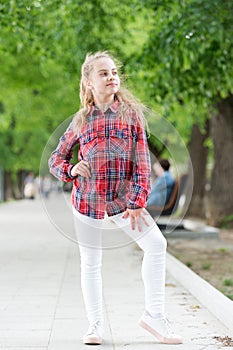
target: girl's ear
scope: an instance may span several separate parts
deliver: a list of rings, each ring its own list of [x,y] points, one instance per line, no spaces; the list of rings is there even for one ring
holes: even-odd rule
[[[93,87],[90,81],[86,81],[86,88],[92,90]]]

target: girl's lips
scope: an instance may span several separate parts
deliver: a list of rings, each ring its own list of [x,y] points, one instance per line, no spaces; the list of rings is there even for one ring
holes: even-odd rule
[[[107,86],[116,86],[118,85],[114,83],[111,83],[107,84]]]

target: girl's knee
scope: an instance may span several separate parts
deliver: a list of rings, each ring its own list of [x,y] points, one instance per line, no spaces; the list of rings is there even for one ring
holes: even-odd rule
[[[167,241],[163,235],[162,236],[162,244],[165,251],[167,248]],[[161,232],[161,234],[162,234],[162,233]]]
[[[80,258],[82,267],[90,268],[98,266],[101,266],[102,262],[102,251],[101,249],[83,248],[80,247]]]
[[[138,241],[139,246],[145,251],[153,253],[159,253],[164,252],[165,254],[167,247],[167,242],[165,238],[157,226],[154,226],[152,230],[151,230],[142,237],[143,238]]]
[[[161,252],[166,251],[167,247],[167,242],[165,238],[162,234],[163,233],[158,234],[157,231],[154,235],[151,245],[151,250],[156,251],[157,251]]]

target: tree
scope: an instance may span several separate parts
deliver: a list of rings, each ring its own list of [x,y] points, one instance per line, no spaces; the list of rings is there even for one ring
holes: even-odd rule
[[[1,86],[0,105],[0,144],[1,148],[0,163],[7,173],[7,192],[10,197],[14,196],[12,180],[17,179],[16,175],[24,170],[33,170],[38,173],[41,154],[48,138],[52,131],[65,119],[76,112],[79,106],[78,93],[78,78],[82,61],[87,52],[108,49],[115,53],[124,61],[127,56],[127,49],[124,45],[127,37],[129,44],[131,33],[130,26],[135,17],[134,5],[136,1],[122,0],[120,6],[115,6],[113,1],[99,0],[84,2],[80,0],[71,0],[64,2],[53,0],[40,1],[18,0],[3,0],[0,5],[0,20],[1,26],[0,55],[1,73],[0,82]],[[139,40],[131,41],[130,50],[138,48]]]
[[[182,106],[190,105],[193,109],[191,114],[186,117],[203,129],[206,119],[210,119],[214,149],[214,168],[212,173],[211,188],[209,200],[209,219],[212,224],[219,225],[225,216],[232,214],[232,195],[229,189],[233,185],[232,180],[233,122],[232,114],[233,74],[232,63],[233,49],[232,45],[233,29],[232,21],[233,3],[229,1],[213,0],[214,1],[194,0],[171,1],[167,0],[162,3],[149,1],[144,3],[153,11],[154,25],[143,51],[139,56],[138,61],[145,72],[143,77],[147,82],[150,96],[159,102],[163,101],[166,106],[166,112],[171,115],[173,106],[178,103]]]

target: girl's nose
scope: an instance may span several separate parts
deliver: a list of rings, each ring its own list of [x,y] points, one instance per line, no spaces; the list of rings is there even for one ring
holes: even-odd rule
[[[112,73],[110,73],[108,77],[109,80],[113,80],[114,77]]]

